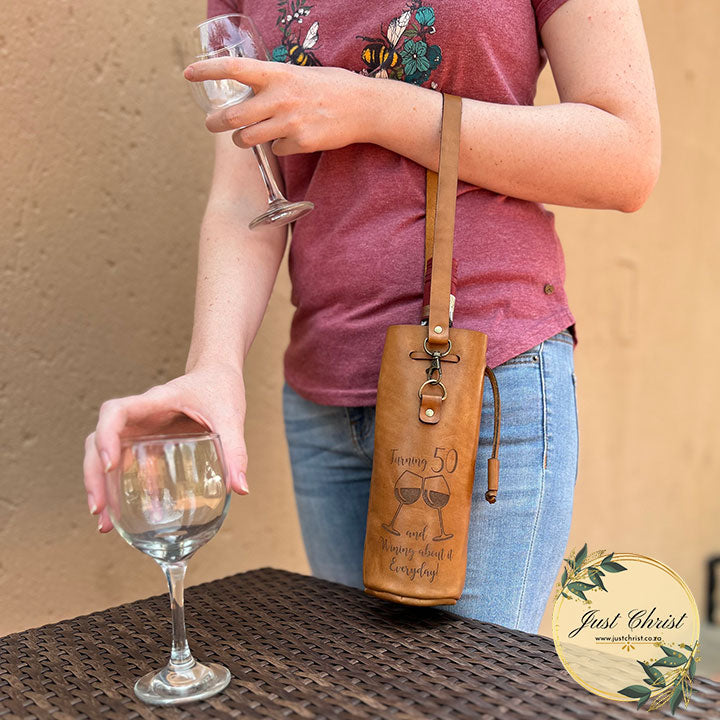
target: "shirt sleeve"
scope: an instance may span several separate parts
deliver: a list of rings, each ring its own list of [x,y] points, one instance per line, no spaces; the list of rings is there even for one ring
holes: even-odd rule
[[[207,5],[207,17],[209,18],[230,13],[243,13],[243,0],[208,0]]]
[[[531,0],[535,11],[538,33],[547,20],[558,8],[564,4],[568,0]]]

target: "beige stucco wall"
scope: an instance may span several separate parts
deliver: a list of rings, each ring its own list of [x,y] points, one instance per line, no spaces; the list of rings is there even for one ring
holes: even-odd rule
[[[86,508],[81,465],[83,443],[103,399],[141,391],[182,371],[191,330],[197,234],[209,182],[212,142],[180,76],[177,41],[182,29],[202,14],[203,0],[173,4],[133,0],[122,3],[54,2],[3,3],[0,94],[0,232],[2,273],[0,308],[0,635],[165,590],[155,563],[129,548],[115,533],[100,537]],[[662,177],[650,201],[635,215],[554,207],[569,266],[567,287],[581,337],[576,359],[580,407],[580,471],[570,545],[649,554],[671,565],[687,580],[700,603],[704,601],[703,562],[708,553],[720,551],[717,520],[720,515],[718,422],[720,327],[717,319],[720,223],[716,209],[720,170],[720,97],[716,90],[716,40],[720,33],[720,6],[700,0],[645,0],[642,5],[654,65],[663,121]],[[195,583],[265,564],[307,572],[293,500],[281,413],[282,358],[291,314],[286,264],[247,364],[250,496],[233,498],[230,515],[219,535],[190,563],[189,582]],[[538,103],[552,99],[552,79],[544,74]],[[541,632],[550,633],[546,615]]]

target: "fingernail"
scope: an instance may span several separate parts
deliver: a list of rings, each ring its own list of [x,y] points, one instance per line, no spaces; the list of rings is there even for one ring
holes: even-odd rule
[[[190,79],[194,76],[195,72],[193,67],[192,66],[188,66],[185,70],[185,78]]]
[[[250,492],[249,491],[245,475],[244,473],[240,472],[238,476],[239,482],[241,487],[244,491],[246,493]]]
[[[102,530],[103,523],[103,519],[101,516],[98,520],[98,531],[101,532]]]
[[[94,498],[92,494],[88,494],[88,504],[90,513],[93,515],[97,513],[97,506]]]
[[[108,454],[107,451],[103,450],[102,452],[101,450],[101,457],[104,467],[105,472],[108,472],[111,468],[111,462]]]

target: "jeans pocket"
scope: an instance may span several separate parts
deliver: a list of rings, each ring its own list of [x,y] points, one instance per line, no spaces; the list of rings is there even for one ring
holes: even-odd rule
[[[502,365],[509,365],[529,363],[534,363],[539,361],[539,355],[542,349],[542,343],[541,343],[505,361]]]

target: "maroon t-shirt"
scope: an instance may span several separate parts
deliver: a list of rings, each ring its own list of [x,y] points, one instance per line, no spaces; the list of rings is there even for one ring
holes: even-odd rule
[[[289,253],[291,300],[295,308],[283,364],[286,382],[305,398],[326,405],[375,405],[378,376],[387,326],[421,322],[424,258],[425,168],[401,155],[372,144],[354,144],[341,149],[278,158],[290,200],[308,199],[315,203],[315,210],[295,223]],[[538,74],[547,62],[538,31],[544,22],[565,0],[487,0],[475,3],[458,0],[381,0],[369,4],[334,0],[208,0],[209,16],[240,11],[254,18],[273,61],[341,67],[370,76],[384,76],[469,98],[504,104],[533,105]],[[480,330],[488,335],[487,363],[491,369],[575,323],[564,289],[565,269],[562,248],[554,227],[554,215],[541,204],[502,195],[459,181],[454,247],[459,269],[453,327]],[[394,109],[389,105],[381,122],[392,122]]]

